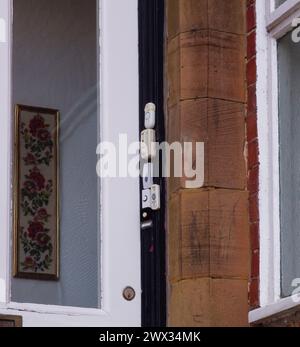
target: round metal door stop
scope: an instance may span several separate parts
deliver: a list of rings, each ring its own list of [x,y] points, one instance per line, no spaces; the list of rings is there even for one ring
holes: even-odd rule
[[[136,295],[135,290],[131,287],[126,287],[123,291],[123,296],[125,300],[130,301],[134,300],[134,299]]]

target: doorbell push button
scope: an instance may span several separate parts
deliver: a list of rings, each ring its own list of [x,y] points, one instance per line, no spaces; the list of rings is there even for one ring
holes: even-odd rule
[[[155,104],[151,103],[147,103],[145,107],[145,128],[148,129],[154,129],[156,122],[155,118],[156,116],[156,108]]]

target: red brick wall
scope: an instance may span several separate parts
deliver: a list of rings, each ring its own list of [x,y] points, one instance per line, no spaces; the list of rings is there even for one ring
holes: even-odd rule
[[[258,147],[257,119],[256,104],[256,25],[255,0],[247,0],[247,130],[248,152],[248,179],[249,201],[249,218],[250,226],[251,248],[251,273],[249,293],[249,300],[251,309],[259,307],[259,211],[258,206],[259,170]]]

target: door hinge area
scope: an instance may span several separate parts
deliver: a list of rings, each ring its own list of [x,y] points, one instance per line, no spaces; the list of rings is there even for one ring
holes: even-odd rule
[[[149,103],[145,105],[145,110],[144,123],[145,129],[141,133],[141,157],[144,162],[143,164],[142,171],[143,188],[142,189],[142,210],[149,209],[156,211],[161,208],[160,189],[160,185],[154,184],[153,169],[154,165],[153,162],[157,155],[156,136],[155,128],[156,122],[156,107],[154,103]]]

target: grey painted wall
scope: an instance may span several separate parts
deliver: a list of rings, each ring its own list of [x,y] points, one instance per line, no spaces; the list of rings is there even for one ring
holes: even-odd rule
[[[295,288],[291,286],[293,280],[300,277],[300,70],[298,67],[300,59],[300,45],[292,42],[290,33],[279,40],[278,49],[279,75],[279,121],[280,143],[280,196],[281,236],[281,257],[282,297],[290,296]]]
[[[98,273],[99,245],[97,217],[98,204],[96,167],[97,123],[97,11],[96,0],[14,0],[13,87],[13,102],[18,103],[59,109],[61,113],[61,141],[60,145],[61,165],[61,187],[60,192],[61,214],[61,250],[60,254],[61,268],[61,278],[59,282],[48,282],[17,279],[12,279],[12,301],[21,302],[86,307],[98,307]]]

